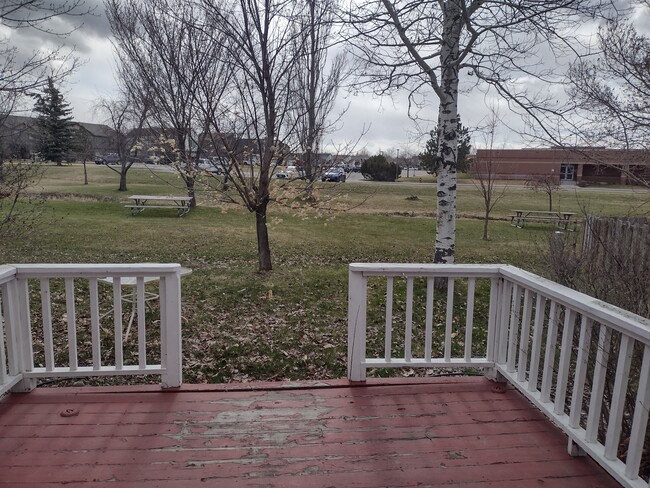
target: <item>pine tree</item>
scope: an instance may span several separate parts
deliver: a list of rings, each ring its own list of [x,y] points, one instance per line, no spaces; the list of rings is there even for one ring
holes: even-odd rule
[[[72,148],[73,142],[73,135],[71,125],[71,109],[61,93],[55,86],[52,78],[48,77],[47,87],[43,89],[43,94],[35,95],[36,101],[34,110],[38,115],[38,126],[40,134],[39,151],[42,158],[60,165]]]
[[[428,173],[433,174],[437,173],[439,157],[438,148],[439,129],[437,126],[435,130],[430,132],[430,138],[426,143],[424,152],[420,153],[419,157],[422,166]],[[467,172],[468,169],[467,158],[471,150],[471,141],[468,129],[462,125],[459,116],[457,128],[458,145],[457,172]]]

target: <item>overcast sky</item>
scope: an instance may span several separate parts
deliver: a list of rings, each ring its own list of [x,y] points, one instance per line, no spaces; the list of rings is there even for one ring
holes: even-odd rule
[[[86,0],[86,5],[95,8],[94,15],[83,16],[83,25],[63,40],[30,30],[10,31],[0,28],[0,33],[10,35],[11,43],[27,54],[39,49],[53,48],[64,41],[67,46],[74,46],[77,55],[84,63],[63,87],[64,94],[72,107],[74,119],[81,121],[102,123],[101,117],[94,112],[93,108],[99,97],[112,97],[115,93],[115,65],[110,38],[110,29],[104,13],[102,0]],[[336,146],[359,139],[360,134],[365,133],[356,146],[356,151],[365,147],[371,153],[399,149],[402,155],[408,151],[419,152],[427,139],[422,135],[433,129],[433,123],[422,121],[416,124],[408,116],[405,95],[382,99],[366,94],[351,96],[343,92],[337,104],[338,113],[347,106],[347,111],[338,125],[339,129],[327,137],[323,144]],[[460,100],[459,112],[465,127],[479,126],[488,112],[487,105],[499,103],[501,115],[507,125],[522,128],[522,122],[511,116],[505,104],[477,89],[473,89],[463,94]],[[503,127],[497,137],[497,144],[502,147],[521,147],[527,144],[518,134]],[[433,100],[421,114],[425,119],[436,120],[437,104]],[[650,26],[650,18],[645,11],[637,14],[637,25],[647,32]],[[66,30],[64,22],[77,26],[80,18],[64,19],[58,18],[56,26],[60,31]],[[481,147],[481,136],[477,134],[473,138],[473,145]]]

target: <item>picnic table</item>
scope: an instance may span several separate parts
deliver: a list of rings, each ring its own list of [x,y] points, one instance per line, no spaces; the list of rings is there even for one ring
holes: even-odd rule
[[[136,215],[148,208],[172,208],[178,210],[178,216],[181,217],[190,211],[190,203],[193,199],[187,196],[169,196],[147,195],[132,195],[128,197],[135,202],[124,206],[131,210],[132,215]]]
[[[514,214],[510,215],[511,225],[522,229],[527,222],[553,223],[558,227],[566,231],[575,231],[577,226],[577,222],[574,218],[575,213],[571,212],[559,211],[522,210],[521,210],[513,210]]]

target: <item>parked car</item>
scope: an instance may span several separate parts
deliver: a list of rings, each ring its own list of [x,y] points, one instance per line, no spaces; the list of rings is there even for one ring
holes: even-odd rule
[[[289,173],[290,177],[290,178],[305,179],[305,172],[303,168],[294,165],[291,165],[287,166],[287,172]]]
[[[281,170],[275,173],[277,178],[283,179],[298,178],[304,178],[304,171],[293,165],[289,165],[285,170]]]
[[[346,182],[346,175],[345,171],[341,168],[335,167],[337,168],[331,168],[324,173],[321,178],[322,181],[339,182]]]
[[[212,161],[208,159],[200,159],[197,167],[201,170],[206,171],[212,174],[220,175],[223,171],[219,164]]]
[[[109,165],[120,165],[120,160],[119,155],[115,153],[108,153],[103,156],[95,156],[95,164],[102,165],[102,164]]]

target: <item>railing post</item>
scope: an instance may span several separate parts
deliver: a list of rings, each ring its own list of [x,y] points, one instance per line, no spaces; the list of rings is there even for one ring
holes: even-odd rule
[[[486,356],[487,360],[496,363],[498,359],[501,329],[503,291],[505,282],[503,278],[491,278],[490,300],[488,322],[487,352]],[[497,367],[486,369],[485,375],[488,379],[499,382],[505,381],[496,368]]]
[[[160,279],[161,313],[161,364],[164,369],[161,379],[162,388],[172,388],[179,387],[182,383],[182,353],[181,330],[181,304],[180,269],[174,274],[167,274]]]
[[[8,284],[7,291],[8,306],[7,315],[8,328],[13,336],[11,341],[15,349],[14,367],[19,375],[32,370],[33,356],[31,330],[31,323],[29,307],[29,292],[27,280],[14,280]],[[23,378],[19,382],[11,388],[11,392],[29,392],[36,388],[37,384],[37,378]]]
[[[350,265],[349,272],[348,327],[348,379],[351,381],[366,381],[366,369],[364,365],[366,357],[366,318],[367,296],[367,279],[361,271],[355,271],[353,268],[354,265]]]

